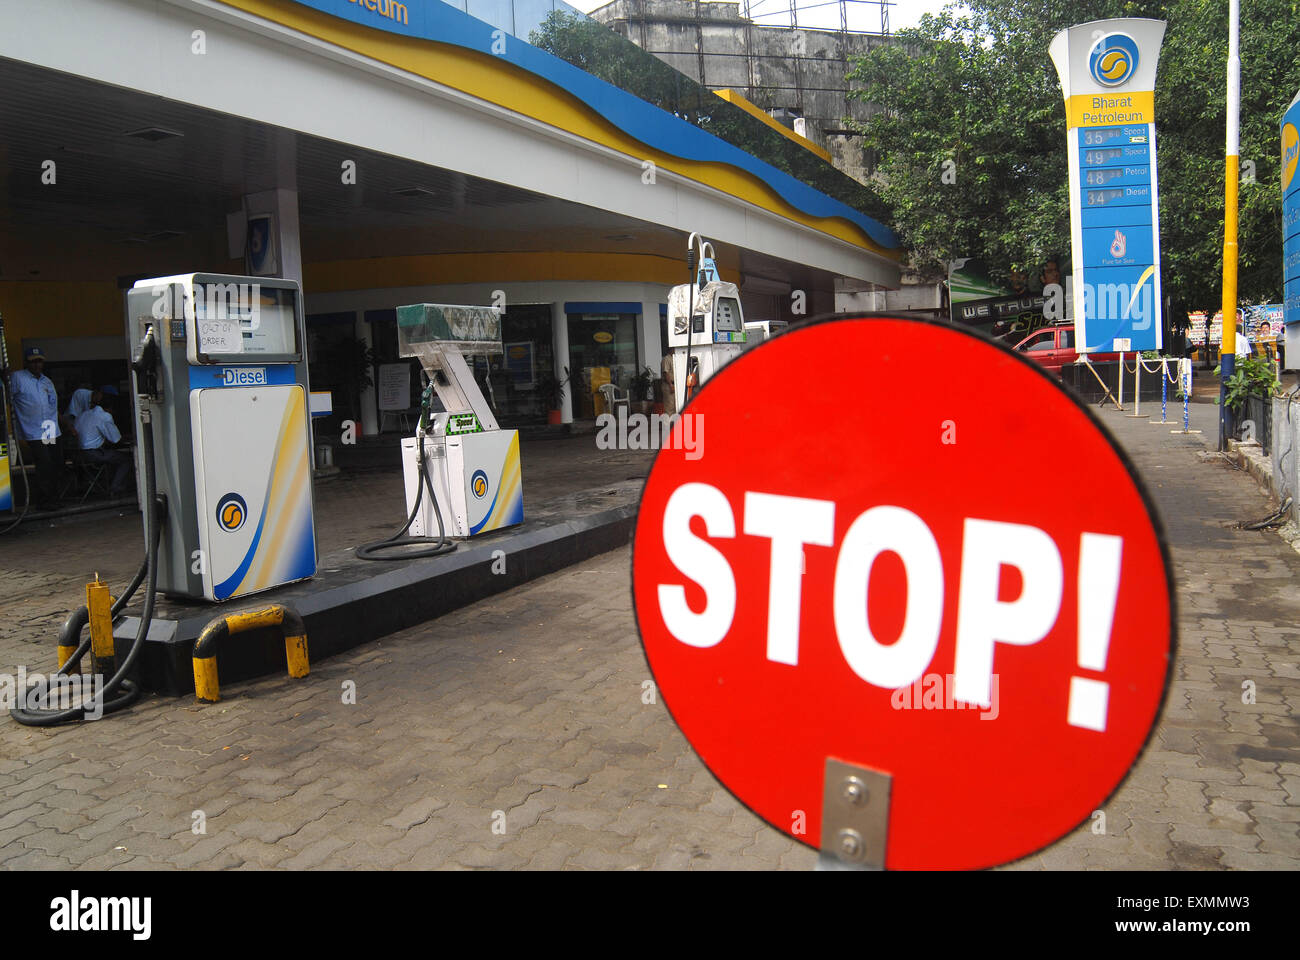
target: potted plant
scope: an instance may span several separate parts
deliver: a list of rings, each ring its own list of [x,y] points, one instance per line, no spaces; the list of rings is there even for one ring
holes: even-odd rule
[[[548,423],[554,425],[562,424],[562,408],[565,391],[565,387],[569,380],[569,367],[563,367],[563,378],[558,378],[550,371],[538,378],[538,388],[539,394],[548,406]]]
[[[1278,394],[1280,385],[1275,374],[1273,365],[1268,359],[1252,356],[1238,356],[1236,360],[1233,374],[1226,382],[1226,402],[1238,419],[1237,431],[1240,435],[1247,428],[1250,434],[1248,439],[1268,436],[1271,416],[1270,398]],[[1214,376],[1221,376],[1221,365],[1214,369]],[[1220,403],[1216,396],[1215,403]]]

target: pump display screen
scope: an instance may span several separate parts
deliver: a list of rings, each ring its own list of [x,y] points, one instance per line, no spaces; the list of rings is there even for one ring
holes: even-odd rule
[[[295,292],[288,289],[263,287],[257,283],[200,283],[193,284],[195,321],[198,353],[208,357],[296,355],[300,352],[295,319]]]
[[[1124,150],[1120,147],[1084,151],[1084,164],[1089,165],[1096,165],[1110,163],[1123,160]]]
[[[742,327],[742,317],[739,304],[736,299],[719,297],[716,302],[715,309],[715,330],[720,332],[727,331],[740,331]]]
[[[1085,181],[1088,186],[1101,186],[1124,176],[1124,170],[1121,168],[1105,168],[1101,169],[1088,171],[1085,176]]]
[[[1087,200],[1087,205],[1094,206],[1107,204],[1124,198],[1125,193],[1123,188],[1107,188],[1109,189],[1091,190],[1086,190]]]

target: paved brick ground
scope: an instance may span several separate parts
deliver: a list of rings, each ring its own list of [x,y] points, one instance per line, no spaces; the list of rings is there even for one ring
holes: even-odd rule
[[[317,663],[309,679],[293,683],[279,677],[233,687],[219,706],[152,698],[123,715],[77,729],[43,731],[0,721],[0,865],[12,868],[259,868],[266,867],[808,869],[816,855],[755,820],[704,769],[660,705],[641,702],[648,673],[636,639],[628,589],[629,553],[625,548],[340,657]],[[1156,739],[1107,809],[1104,835],[1085,827],[1013,868],[1296,869],[1300,864],[1300,733],[1296,725],[1300,678],[1296,663],[1300,556],[1273,534],[1234,530],[1234,521],[1266,515],[1269,506],[1250,479],[1220,462],[1204,461],[1200,441],[1111,412],[1104,414],[1148,480],[1168,524],[1176,567],[1181,631],[1176,681]],[[1242,682],[1255,683],[1256,703],[1242,703]],[[39,593],[39,569],[25,571]],[[354,683],[355,705],[343,700]],[[206,832],[194,833],[200,811]]]
[[[32,731],[6,723],[0,730],[6,761],[0,762],[0,861],[6,867],[237,867],[746,867],[808,866],[814,856],[781,839],[740,807],[705,771],[660,705],[641,702],[647,673],[632,624],[625,549],[341,657],[315,664],[310,679],[295,683],[275,677],[230,689],[227,701],[206,707],[160,698],[83,730]],[[206,834],[193,833],[195,810],[206,817]],[[355,685],[355,704],[342,702],[349,685]]]

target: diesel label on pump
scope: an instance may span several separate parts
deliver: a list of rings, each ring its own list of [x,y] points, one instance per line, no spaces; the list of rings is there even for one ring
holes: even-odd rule
[[[229,367],[221,369],[221,386],[259,386],[268,384],[266,368],[262,367],[247,368],[237,367]]]

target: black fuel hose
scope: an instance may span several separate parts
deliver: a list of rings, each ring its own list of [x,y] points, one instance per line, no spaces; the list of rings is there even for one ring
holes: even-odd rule
[[[99,711],[89,711],[94,699],[71,708],[56,710],[40,707],[39,702],[32,709],[12,708],[9,713],[19,723],[29,726],[47,727],[90,719],[118,711],[135,702],[140,695],[140,687],[128,677],[138,659],[153,618],[157,577],[157,562],[163,516],[163,510],[156,494],[156,476],[153,455],[153,438],[151,424],[145,421],[142,425],[141,435],[145,476],[145,508],[143,512],[147,547],[146,558],[127,589],[111,608],[112,615],[116,616],[144,580],[146,592],[137,635],[128,654],[97,696],[101,702]],[[88,609],[83,606],[72,612],[61,631],[60,644],[66,646],[79,637],[89,618]],[[76,667],[92,643],[88,637],[79,643],[75,652],[52,676],[65,676]],[[89,718],[88,711],[97,715]]]
[[[698,274],[696,266],[696,252],[693,245],[688,250],[688,271],[690,275],[689,301],[687,323],[687,346],[685,368],[683,375],[682,410],[688,404],[693,395],[693,390],[690,382],[691,376],[691,365],[693,338],[694,300],[695,289],[698,279]]]
[[[425,454],[423,425],[426,418],[422,415],[421,428],[418,432],[418,458],[417,495],[415,503],[403,527],[390,538],[355,547],[355,554],[359,559],[381,561],[394,561],[433,557],[453,552],[458,545],[446,536],[440,509],[428,472]],[[427,536],[419,537],[406,535],[419,512],[424,492],[427,488],[440,533],[436,538]],[[395,549],[413,547],[422,548],[399,550]]]

